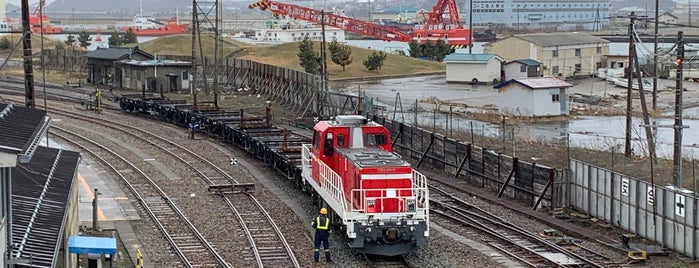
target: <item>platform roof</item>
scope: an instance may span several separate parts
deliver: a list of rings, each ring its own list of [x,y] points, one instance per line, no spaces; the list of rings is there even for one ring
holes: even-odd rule
[[[44,147],[38,147],[29,163],[21,163],[12,169],[12,239],[18,246],[12,253],[14,258],[31,259],[31,264],[19,264],[15,267],[54,267],[58,258],[64,227],[67,217],[67,211],[75,176],[80,158],[79,153],[70,151]]]
[[[95,50],[86,53],[85,57],[89,59],[108,60],[116,61],[130,58],[131,55],[135,54],[139,54],[149,59],[154,59],[153,55],[141,50],[137,47],[120,47],[98,48]]]
[[[523,86],[533,90],[540,89],[565,88],[572,87],[573,85],[557,78],[549,77],[535,77],[531,78],[518,78],[505,81],[499,84],[494,86],[494,88],[499,89],[507,86],[511,84],[519,84]]]
[[[0,152],[22,155],[30,157],[38,145],[40,140],[47,131],[50,124],[50,118],[46,116],[46,110],[31,109],[12,104],[0,103]]]
[[[69,253],[78,254],[116,254],[116,238],[101,237],[79,236],[70,236],[68,241]]]

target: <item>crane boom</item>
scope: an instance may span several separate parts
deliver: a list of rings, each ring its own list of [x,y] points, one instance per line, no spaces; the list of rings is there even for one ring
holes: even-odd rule
[[[408,33],[389,27],[338,15],[331,13],[325,13],[325,25],[338,28],[346,31],[366,35],[386,41],[397,41],[402,42],[417,41],[418,43],[431,42],[444,41],[453,48],[458,48],[470,45],[470,29],[464,29],[459,17],[455,0],[439,0],[431,12],[426,12],[422,14],[425,19],[424,25],[420,28],[413,29],[412,33]],[[264,11],[269,10],[274,16],[283,15],[292,18],[321,24],[321,11],[301,6],[264,0],[261,0],[248,6],[250,9],[257,8]],[[445,12],[448,12],[449,18],[448,22],[444,18]]]
[[[42,12],[45,5],[45,0],[40,0],[37,6],[33,12],[32,15],[37,16],[44,12]]]
[[[393,28],[359,20],[338,15],[331,13],[324,13],[325,25],[360,34],[366,35],[386,41],[394,41],[407,42],[413,39],[411,35]],[[320,24],[321,22],[321,11],[301,6],[283,3],[268,1],[270,0],[262,0],[249,6],[249,8],[258,8],[261,10],[265,10],[269,9],[272,14],[277,15],[284,15],[292,18]]]
[[[425,21],[425,25],[424,29],[429,29],[431,25],[437,25],[437,28],[444,29],[451,27],[452,28],[462,29],[463,25],[459,17],[458,9],[454,0],[438,0],[437,4],[434,5],[432,12],[426,12],[422,13],[423,17]],[[445,23],[443,15],[447,12],[448,10],[449,18],[449,23]]]

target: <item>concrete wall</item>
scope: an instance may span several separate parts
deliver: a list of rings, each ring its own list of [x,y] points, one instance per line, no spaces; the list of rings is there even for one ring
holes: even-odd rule
[[[540,47],[515,37],[511,37],[484,45],[484,53],[493,53],[501,56],[507,61],[529,58],[542,62],[544,75],[549,75],[556,76],[560,73],[564,77],[570,77],[576,75],[594,75],[597,71],[597,64],[603,65],[604,60],[603,55],[607,55],[609,51],[608,43],[590,44],[567,46],[562,46]],[[580,72],[575,73],[575,64],[580,64]],[[580,48],[580,56],[575,56],[575,49]],[[558,51],[558,57],[553,57],[553,51]],[[597,47],[600,47],[600,53],[597,53]],[[559,70],[555,72],[555,67]]]
[[[535,111],[533,106],[534,100],[534,95],[531,90],[518,84],[511,84],[501,89],[500,87],[497,102],[497,106],[500,113],[507,114],[511,114],[525,116],[529,116],[533,115]]]
[[[66,209],[67,209],[65,217],[66,221],[64,226],[65,228],[62,237],[61,245],[59,247],[67,249],[68,247],[68,240],[70,236],[79,235],[78,229],[79,223],[79,190],[77,180],[74,176],[72,183],[69,197],[68,198],[68,203]],[[70,254],[66,249],[63,252],[65,262],[64,267],[77,267],[77,254]]]
[[[540,89],[532,90],[516,83],[513,83],[499,90],[497,105],[500,113],[511,114],[522,116],[552,116],[564,114],[568,114],[568,106],[566,100],[566,88]],[[559,94],[559,102],[552,101],[552,94]]]
[[[154,78],[156,74],[156,69],[151,66],[120,65],[117,67],[121,69],[121,79],[122,83],[121,86],[126,89],[141,90],[144,85],[149,92],[151,90],[149,80]],[[170,78],[166,75],[171,74],[176,75],[176,81],[175,91],[179,91],[189,88],[189,84],[185,83],[187,87],[184,87],[182,77],[182,70],[189,70],[191,67],[169,66],[158,66],[157,71],[156,86],[155,91],[159,92],[162,86],[163,92],[169,92],[170,86]]]
[[[567,104],[566,99],[566,89],[553,88],[551,89],[538,89],[533,91],[533,103],[534,111],[533,115],[538,116],[552,116],[564,114],[568,114]],[[559,101],[552,101],[552,95],[557,94],[559,95]]]
[[[447,63],[446,70],[446,82],[469,83],[475,78],[481,83],[492,83],[494,79],[500,80],[500,72],[501,64],[499,60],[493,58],[486,63],[465,63],[453,62]]]
[[[521,71],[521,66],[522,68],[523,64],[516,62],[513,63],[504,65],[505,79],[506,80],[508,80],[518,78],[526,78],[528,75],[526,70],[526,68],[524,72]]]
[[[509,37],[504,39],[484,45],[483,48],[484,53],[489,53],[496,54],[502,57],[506,61],[510,61],[518,59],[537,59],[535,53],[531,52],[532,45],[529,43],[521,39],[513,37]]]
[[[563,78],[567,77],[585,75],[593,75],[597,73],[598,65],[603,66],[604,59],[604,55],[608,54],[609,48],[607,43],[602,43],[598,44],[593,44],[570,46],[555,46],[542,48],[541,57],[537,59],[545,66],[544,74],[549,75],[556,76],[560,73]],[[580,63],[580,71],[576,72],[575,65]],[[580,48],[580,56],[576,56],[575,50]],[[553,55],[557,49],[559,55],[555,58]],[[597,47],[600,47],[600,53],[597,53]],[[554,73],[557,66],[558,72]]]
[[[699,230],[697,226],[699,219],[699,214],[695,212],[699,202],[692,192],[654,185],[642,180],[635,179],[600,168],[572,158],[570,164],[571,171],[569,183],[570,187],[568,199],[569,206],[628,231],[685,255],[694,259],[699,258]]]

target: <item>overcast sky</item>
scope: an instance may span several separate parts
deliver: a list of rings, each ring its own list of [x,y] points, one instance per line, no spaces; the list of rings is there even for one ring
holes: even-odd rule
[[[7,4],[13,4],[18,6],[21,4],[21,0],[4,0]],[[30,6],[35,5],[39,3],[39,0],[28,0]],[[51,3],[56,0],[45,0],[45,1],[47,5]],[[1,2],[2,0],[0,0]]]

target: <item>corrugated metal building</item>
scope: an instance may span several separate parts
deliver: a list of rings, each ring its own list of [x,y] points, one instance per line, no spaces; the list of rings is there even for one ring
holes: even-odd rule
[[[589,30],[600,29],[609,23],[611,5],[610,0],[589,0],[581,2],[561,0],[473,0],[473,26],[504,26],[516,28],[552,28],[560,30],[568,30],[585,29]],[[465,21],[469,21],[468,6],[462,10]]]
[[[446,64],[446,82],[461,83],[470,83],[474,84],[483,83],[496,83],[501,80],[502,65],[504,61],[499,55],[485,53],[481,54],[453,53],[446,56],[444,60]]]
[[[609,41],[586,33],[539,33],[531,34],[516,35],[483,45],[484,52],[498,54],[508,61],[519,59],[533,59],[542,63],[543,75],[565,78],[577,76],[594,76],[599,68],[603,68],[604,56],[609,54]]]

